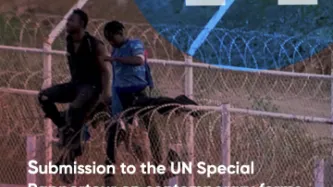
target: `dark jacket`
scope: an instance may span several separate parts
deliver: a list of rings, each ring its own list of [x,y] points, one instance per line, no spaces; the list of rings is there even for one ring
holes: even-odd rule
[[[68,61],[71,77],[71,81],[75,83],[87,84],[91,84],[96,86],[101,87],[102,83],[102,78],[99,66],[97,60],[97,44],[102,42],[88,33],[86,32],[85,37],[84,35],[76,54],[74,51],[74,43],[72,38],[69,34],[66,39],[67,43]]]

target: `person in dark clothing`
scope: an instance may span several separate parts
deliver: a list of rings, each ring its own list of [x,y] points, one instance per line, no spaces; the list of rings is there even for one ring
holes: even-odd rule
[[[39,92],[38,99],[40,104],[45,114],[45,117],[50,118],[59,130],[59,137],[62,148],[66,145],[67,158],[61,158],[72,164],[76,157],[81,155],[80,146],[81,140],[80,133],[86,118],[91,110],[98,103],[108,102],[111,95],[111,71],[110,64],[104,61],[106,54],[104,44],[99,40],[85,31],[88,23],[88,15],[80,9],[76,9],[68,19],[66,27],[68,35],[66,39],[68,56],[68,63],[70,71],[71,79],[68,83],[59,84],[43,90]],[[69,107],[64,118],[56,107],[55,103],[70,103]],[[73,182],[71,178],[67,183]]]

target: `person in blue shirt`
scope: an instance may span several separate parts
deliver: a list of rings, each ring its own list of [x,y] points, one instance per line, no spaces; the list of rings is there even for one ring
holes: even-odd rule
[[[147,87],[153,88],[153,83],[150,68],[146,62],[144,44],[139,40],[126,38],[124,31],[125,28],[123,24],[117,21],[111,21],[106,24],[104,28],[104,35],[106,39],[112,47],[112,51],[110,57],[105,57],[105,61],[109,61],[112,65],[113,74],[112,81],[112,98],[111,115],[116,116],[121,112],[131,107],[138,98],[147,96],[145,91]],[[108,129],[107,159],[106,164],[115,164],[115,149],[114,138],[116,137],[117,127],[118,126],[114,125]],[[115,180],[113,176],[109,175],[105,177],[105,183],[109,186],[115,185]]]
[[[145,60],[145,50],[143,44],[140,40],[136,39],[129,39],[125,37],[123,32],[124,28],[123,24],[117,21],[113,21],[106,24],[104,29],[104,33],[105,37],[109,42],[113,48],[112,52],[110,57],[106,57],[105,61],[110,61],[112,65],[113,73],[112,94],[113,98],[112,111],[112,115],[116,115],[131,106],[136,98],[143,95],[144,91],[148,86],[153,87],[150,71],[149,67]]]

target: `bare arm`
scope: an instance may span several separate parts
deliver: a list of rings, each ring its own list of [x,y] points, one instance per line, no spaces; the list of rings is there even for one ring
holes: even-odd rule
[[[130,44],[131,50],[131,56],[125,57],[118,57],[110,58],[109,61],[116,61],[121,63],[133,65],[137,66],[142,65],[145,63],[144,51],[144,47],[141,41],[134,41],[134,42]]]
[[[97,61],[100,67],[100,69],[102,76],[102,91],[103,97],[109,97],[111,96],[111,64],[105,60],[106,51],[104,46],[103,44],[99,42],[97,46]],[[108,98],[104,98],[106,99]]]
[[[142,56],[133,56],[129,57],[117,57],[112,59],[121,63],[135,65],[140,65],[144,64],[144,57]]]

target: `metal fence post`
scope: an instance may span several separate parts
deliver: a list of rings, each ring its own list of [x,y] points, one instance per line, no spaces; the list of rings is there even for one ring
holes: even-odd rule
[[[27,164],[32,160],[36,160],[36,155],[37,157],[36,150],[37,152],[36,140],[36,136],[27,136],[26,141],[26,148],[27,160]],[[26,175],[27,185],[30,183],[37,184],[37,176],[28,172],[29,168],[27,166],[27,171]]]
[[[43,47],[44,51],[48,52],[52,51],[52,45],[55,40],[64,29],[65,28],[68,17],[72,14],[74,9],[81,8],[89,1],[87,0],[78,0],[64,16],[62,20],[55,26],[48,36],[46,41],[44,42]],[[49,119],[45,119],[44,122],[45,134],[44,132],[45,138],[44,136],[45,142],[45,159],[46,163],[52,161],[52,141],[53,134],[52,123]],[[52,84],[52,55],[50,54],[46,54],[44,55],[43,66],[43,76],[44,80],[42,88],[46,88],[51,86]],[[46,175],[46,186],[52,186],[52,175]]]
[[[193,99],[193,67],[191,66],[187,66],[189,67],[185,67],[185,79],[184,86],[185,90],[184,91],[186,96],[187,96],[192,99]],[[193,58],[191,56],[187,56],[186,54],[185,59],[185,65],[191,65],[193,62]]]
[[[322,187],[326,186],[324,184],[325,177],[324,179],[325,163],[324,159],[316,158],[315,161],[314,165],[315,163],[314,174],[313,172],[314,176],[314,187]]]
[[[231,142],[231,126],[231,118],[229,108],[230,108],[230,104],[223,104],[221,107],[221,117],[222,115],[221,122],[221,138],[220,136],[221,142],[221,159],[222,165],[227,166],[231,165],[230,164],[231,154],[230,146]],[[231,181],[229,173],[224,175],[222,175],[222,186],[231,186]]]
[[[332,147],[331,153],[331,157],[327,159],[317,158],[317,160],[315,160],[315,167],[314,171],[315,171],[314,175],[315,182],[314,180],[315,186],[316,187],[322,187],[326,185],[328,186],[332,186],[333,185],[333,181],[331,176],[333,175],[333,171],[331,166],[333,163],[333,149]],[[331,117],[331,121],[333,121],[333,79],[331,79],[331,99],[331,111],[330,115]],[[331,77],[333,77],[333,64],[331,61]],[[330,127],[331,133],[331,137],[333,137],[333,126]],[[327,166],[328,164],[328,167],[324,167]]]
[[[177,151],[181,152],[181,153],[183,160],[190,162],[194,164],[194,133],[193,118],[189,116],[189,121],[186,125],[185,129],[187,130],[186,133],[186,144],[181,146],[181,148],[179,148],[180,145],[176,145],[177,147]],[[190,67],[185,67],[185,72],[184,91],[185,95],[190,98],[193,99],[193,67],[188,66]],[[177,185],[184,186],[194,186],[194,175],[193,173],[186,176],[182,175],[178,177],[171,178],[169,181],[169,186],[173,186]],[[184,55],[185,59],[185,64],[192,64],[193,62],[192,56]]]
[[[39,150],[45,150],[45,164],[52,161],[52,140],[53,134],[52,123],[50,119],[44,119],[44,129],[45,127],[44,134],[44,148]],[[49,87],[52,86],[52,55],[48,53],[49,54],[44,54],[43,65],[43,83],[42,88],[44,89]],[[52,186],[52,176],[53,175],[49,174],[45,176],[46,187],[47,186]],[[43,48],[46,52],[50,52],[52,49],[51,50],[51,45],[45,42],[43,46]]]
[[[331,121],[333,121],[333,79],[331,79],[331,99],[330,97],[331,101]],[[333,149],[332,147],[331,158],[332,159],[328,159],[329,165],[332,165],[333,159]],[[333,185],[332,182],[333,180],[331,178],[333,177],[331,177],[333,174],[333,173],[328,173],[330,181],[328,181],[332,184],[329,184],[330,186]],[[331,77],[333,77],[333,63],[331,60]],[[333,139],[333,126],[331,126],[331,136]],[[331,169],[330,171],[332,171]]]
[[[183,147],[183,156],[187,162],[194,164],[195,160],[194,159],[194,130],[193,119],[191,116],[185,128],[187,130],[186,133],[186,143],[185,150]],[[185,90],[185,95],[190,98],[193,99],[193,67],[189,66],[185,68],[186,75],[185,76],[185,84],[184,86]],[[192,174],[188,174],[187,177],[182,179],[180,184],[183,186],[194,186],[195,176],[193,172]],[[193,59],[191,56],[185,55],[185,61],[186,65],[190,65],[193,63]]]

